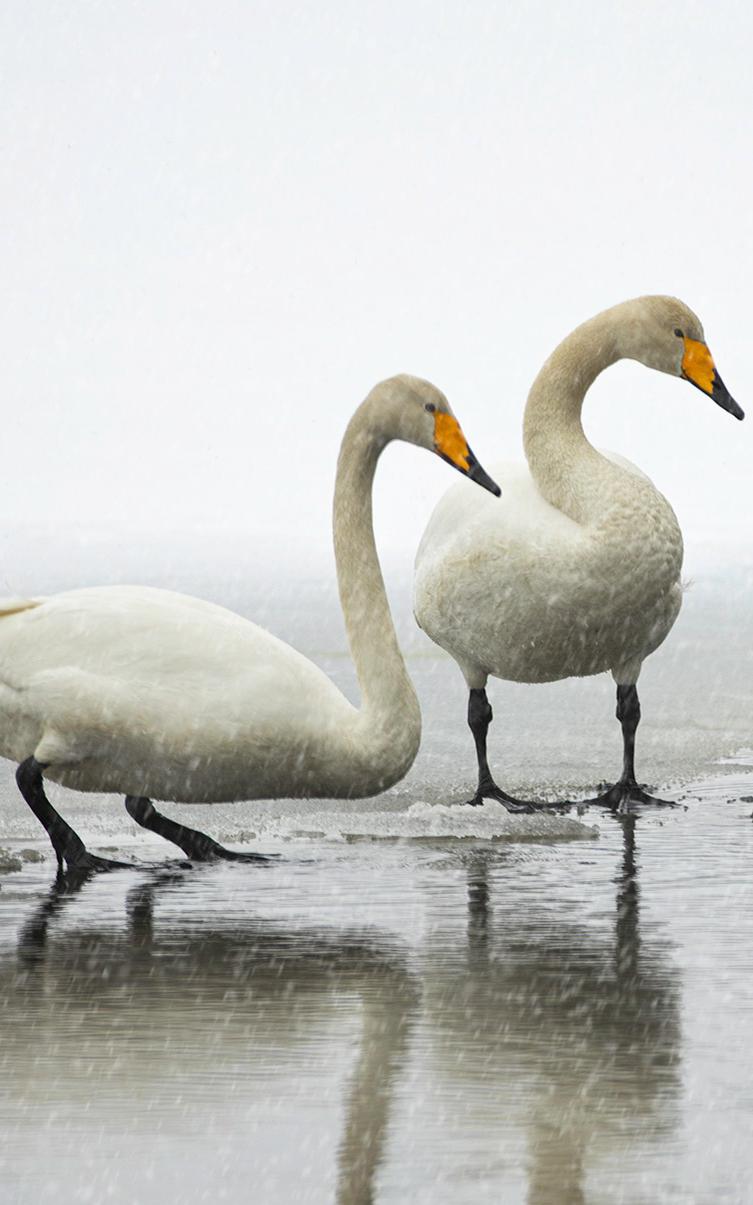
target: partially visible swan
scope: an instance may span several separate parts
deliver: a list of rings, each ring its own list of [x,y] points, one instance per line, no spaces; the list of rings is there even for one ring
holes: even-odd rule
[[[138,823],[178,844],[189,857],[263,860],[257,854],[233,854],[202,834],[159,815],[147,797],[189,803],[277,797],[366,797],[382,791],[405,775],[419,747],[421,721],[418,703],[397,642],[374,543],[371,492],[378,457],[390,441],[397,438],[434,452],[497,496],[500,491],[476,461],[444,396],[426,381],[403,374],[378,384],[356,411],[344,435],[337,468],[333,524],[340,597],[362,696],[361,710],[354,708],[315,664],[253,623],[216,605],[169,591],[136,587],[84,588],[26,604],[12,599],[0,619],[0,754],[20,763],[16,778],[22,794],[49,834],[61,870],[101,870],[117,864],[94,856],[45,798],[43,776],[78,790],[124,792],[129,812]]]
[[[585,392],[606,367],[625,357],[691,382],[739,420],[745,416],[718,376],[698,318],[679,299],[651,295],[622,303],[595,316],[572,332],[545,362],[530,391],[524,417],[524,445],[529,466],[503,464],[492,468],[503,487],[503,503],[491,506],[466,488],[452,489],[439,501],[425,532],[416,557],[415,616],[424,631],[455,658],[469,686],[468,722],[476,744],[479,779],[473,805],[493,797],[512,810],[524,806],[497,786],[487,765],[486,738],[492,715],[485,688],[489,675],[517,682],[540,683],[611,670],[617,685],[617,716],[624,736],[623,776],[598,801],[614,807],[652,800],[637,784],[634,771],[634,739],[641,712],[636,685],[643,660],[662,643],[676,619],[681,603],[682,536],[671,506],[642,472],[619,456],[599,453],[587,440],[580,419]]]

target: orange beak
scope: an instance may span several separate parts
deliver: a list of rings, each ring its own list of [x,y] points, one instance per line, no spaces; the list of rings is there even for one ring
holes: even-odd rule
[[[434,430],[434,450],[445,460],[471,479],[497,496],[501,493],[499,486],[491,479],[479,463],[470,448],[459,424],[453,415],[437,411],[435,415]]]
[[[682,376],[713,399],[717,404],[740,420],[744,418],[744,412],[729,394],[717,371],[708,346],[700,341],[685,338],[682,365]]]

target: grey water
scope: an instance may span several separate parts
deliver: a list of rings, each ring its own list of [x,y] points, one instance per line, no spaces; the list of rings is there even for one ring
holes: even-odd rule
[[[473,783],[474,759],[460,674],[411,624],[408,565],[398,565],[389,580],[398,627],[425,716],[422,750],[409,777],[379,800],[268,802],[164,810],[226,842],[280,855],[266,866],[187,866],[176,849],[135,827],[118,799],[51,790],[53,801],[95,850],[131,861],[134,868],[93,878],[78,890],[57,889],[47,840],[15,789],[12,765],[0,762],[0,1200],[25,1205],[40,1202],[200,1202],[477,1203],[749,1202],[753,1172],[753,629],[750,564],[700,562],[675,630],[641,676],[640,775],[680,806],[617,818],[588,808],[529,827],[495,808],[462,809]],[[532,688],[493,683],[490,752],[499,778],[516,792],[583,797],[619,769],[621,751],[612,684],[607,677]],[[222,550],[199,570],[176,542],[172,562],[160,550],[124,540],[111,578],[167,584],[225,602],[262,623],[318,661],[353,698],[357,696],[333,584],[328,574],[270,570]],[[102,546],[90,535],[36,589],[107,579]],[[17,548],[11,592],[24,593],[28,567]],[[34,538],[22,543],[34,562]]]

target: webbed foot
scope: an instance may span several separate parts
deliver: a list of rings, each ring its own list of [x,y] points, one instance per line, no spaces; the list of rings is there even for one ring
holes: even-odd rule
[[[606,807],[615,812],[625,813],[632,811],[635,807],[645,805],[664,807],[674,807],[679,806],[675,801],[663,799],[652,795],[631,778],[623,779],[602,791],[598,796],[583,801],[585,805]]]
[[[107,872],[119,869],[135,869],[133,864],[105,858],[90,853],[87,848],[83,847],[72,855],[64,854],[65,865],[67,873],[76,876]]]
[[[544,811],[568,809],[575,805],[570,801],[531,801],[521,800],[509,795],[496,785],[492,779],[480,783],[473,798],[466,801],[466,806],[482,806],[485,799],[491,799],[501,803],[510,813],[525,813],[529,814]]]
[[[194,830],[189,830],[198,840],[189,842],[190,848],[185,844],[181,844],[184,851],[191,860],[202,862],[210,862],[223,860],[259,864],[266,864],[273,861],[278,855],[263,855],[253,852],[236,851],[223,846],[205,834]]]

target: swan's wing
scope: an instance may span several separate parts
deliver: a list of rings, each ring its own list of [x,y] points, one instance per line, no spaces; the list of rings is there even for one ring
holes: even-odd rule
[[[580,526],[546,501],[540,493],[525,463],[501,462],[489,468],[502,490],[501,498],[497,498],[474,487],[472,482],[462,481],[445,493],[432,514],[419,546],[416,558],[417,578],[438,562],[452,559],[457,572],[457,559],[477,566],[478,560],[490,556],[513,556],[517,562],[549,548],[562,547],[583,537]]]
[[[106,706],[112,716],[111,725],[126,723],[130,711],[169,722],[212,723],[221,715],[226,723],[262,728],[271,718],[278,723],[284,715],[287,727],[304,722],[316,707],[340,711],[351,708],[336,687],[314,663],[267,631],[224,608],[177,593],[140,587],[109,587],[60,593],[34,607],[0,615],[0,684],[46,712],[57,711],[59,716],[49,715],[50,723],[70,716],[70,701],[74,695],[81,707]]]
[[[237,671],[264,660],[274,663],[305,659],[265,630],[223,607],[178,593],[143,587],[118,586],[77,590],[61,593],[36,603],[10,603],[4,611],[0,606],[0,667],[24,679],[38,672],[70,667],[106,677],[145,680],[156,686],[160,678],[178,685],[187,676],[203,677],[208,687],[215,675],[224,682]]]
[[[416,557],[417,578],[429,571],[429,566],[452,559],[456,573],[458,559],[478,566],[478,560],[486,557],[512,559],[518,569],[535,562],[538,555],[564,560],[584,538],[583,528],[544,498],[539,491],[526,464],[522,462],[499,462],[490,466],[490,471],[502,489],[501,497],[497,498],[476,488],[468,480],[462,480],[444,494],[432,514],[419,546]],[[609,460],[636,476],[650,480],[637,466],[617,453],[603,450],[602,454]]]

